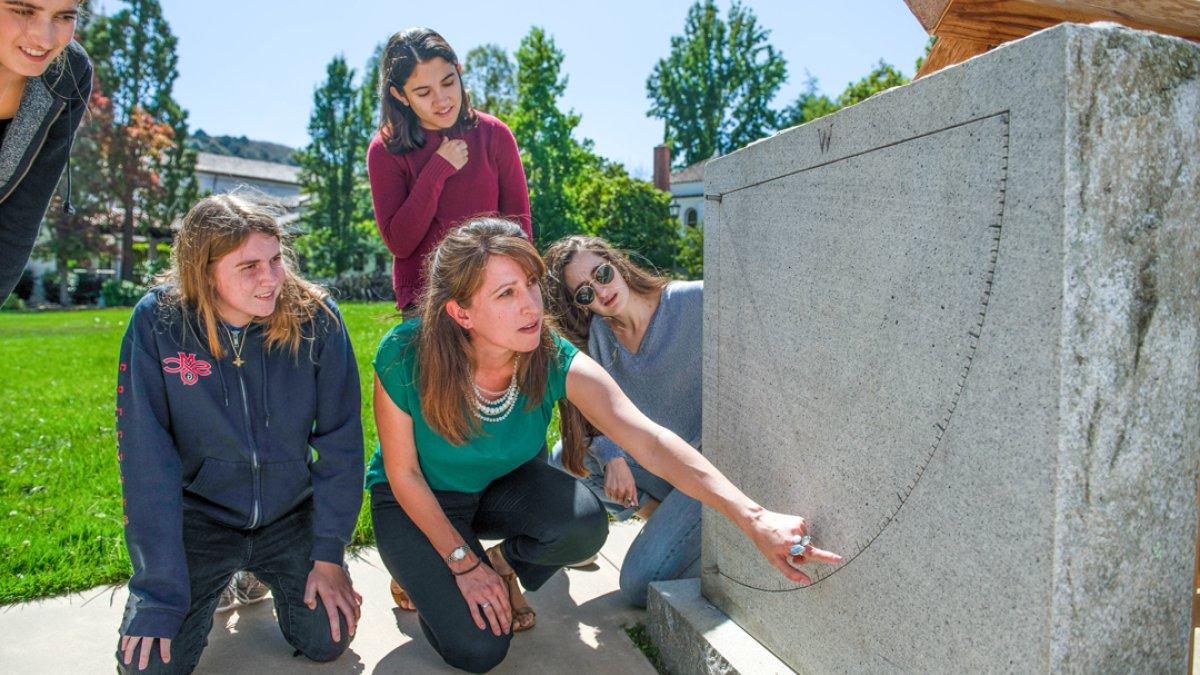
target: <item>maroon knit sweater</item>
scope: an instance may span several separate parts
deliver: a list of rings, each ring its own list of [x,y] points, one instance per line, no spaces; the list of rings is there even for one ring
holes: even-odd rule
[[[426,141],[424,147],[402,154],[388,152],[378,132],[368,148],[368,169],[376,222],[383,239],[393,256],[393,285],[398,309],[419,301],[425,286],[423,259],[453,227],[474,216],[499,215],[518,221],[531,240],[530,208],[526,179],[514,137],[506,125],[494,117],[478,111],[479,124],[461,136],[468,144],[468,162],[458,171],[436,152],[444,135],[438,131],[424,130]]]

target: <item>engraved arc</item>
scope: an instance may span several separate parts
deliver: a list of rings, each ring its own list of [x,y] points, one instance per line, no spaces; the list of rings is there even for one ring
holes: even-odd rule
[[[961,278],[961,317],[953,317],[962,334],[947,338],[945,345],[936,345],[945,356],[942,375],[930,382],[938,382],[938,392],[931,393],[927,410],[937,410],[922,431],[897,435],[897,441],[909,446],[896,453],[900,458],[899,463],[908,466],[906,474],[881,479],[896,481],[895,494],[887,498],[889,505],[872,507],[876,516],[859,513],[864,521],[852,544],[841,551],[846,559],[840,567],[823,569],[813,566],[806,568],[816,585],[850,565],[878,539],[897,517],[921,482],[954,421],[962,393],[967,386],[986,323],[1001,243],[1008,169],[1008,112],[1003,111],[788,173],[782,176],[741,188],[764,186],[754,195],[765,200],[794,198],[795,186],[781,182],[772,187],[771,182],[788,178],[815,181],[801,175],[867,157],[883,150],[900,149],[920,141],[927,144],[941,140],[958,145],[956,152],[971,161],[984,163],[973,176],[991,184],[960,187],[995,195],[990,208],[985,204],[976,204],[943,230],[933,229],[928,241],[918,242],[927,246],[952,232],[973,240],[963,245],[975,261]],[[788,296],[779,294],[762,299],[752,294],[721,296],[745,300],[731,312],[722,312],[716,332],[717,348],[722,357],[734,358],[732,365],[718,363],[716,381],[723,400],[732,377],[735,387],[747,387],[746,382],[772,383],[772,374],[790,371],[787,361],[764,358],[764,354],[778,356],[794,353],[796,336],[772,334],[768,327],[772,316],[783,308],[806,312],[805,319],[815,324],[860,320],[859,314],[882,314],[881,328],[913,323],[915,318],[903,316],[906,299],[892,294],[890,307],[887,299],[862,301],[852,297],[828,298],[842,290],[835,286],[826,286],[813,291],[814,295],[791,307],[787,307]],[[715,206],[721,210],[720,253],[730,256],[721,260],[723,279],[746,278],[751,260],[745,249],[752,247],[753,233],[739,230],[736,235],[743,250],[731,243],[732,224],[738,223],[737,214],[726,209],[736,209],[735,200],[725,199]],[[851,398],[856,386],[875,393],[878,387],[866,357],[857,364],[852,349],[831,349],[824,355],[819,347],[806,344],[803,353],[810,357],[827,357],[832,365],[825,371],[854,382],[840,395]],[[840,432],[831,432],[822,439],[827,447],[854,448],[853,417],[837,418],[841,410],[849,407],[835,392],[831,400],[806,400],[804,404],[823,411],[819,417],[849,428]],[[857,261],[852,257],[838,259],[836,252],[806,251],[804,262],[836,279],[839,274],[871,274],[870,259],[863,260],[864,269],[853,268]],[[784,410],[773,423],[756,427],[758,438],[780,446],[803,446],[804,431],[795,429],[797,420]],[[775,586],[763,584],[762,577],[739,569],[728,570],[718,554],[718,574],[735,585],[769,593],[792,592],[812,587],[797,587],[785,583]],[[912,201],[911,186],[901,181],[900,187],[890,191],[868,183],[850,185],[849,189],[889,192],[878,202],[883,206],[888,199]],[[731,339],[730,334],[772,336],[759,349],[750,350]],[[767,468],[755,479],[786,491],[786,485]],[[903,401],[895,402],[880,393],[880,404],[894,406],[897,419],[907,412]],[[905,341],[903,327],[895,329],[896,350],[917,348]],[[906,150],[916,159],[913,171],[920,167],[925,145],[917,145]],[[721,412],[722,423],[728,417],[736,421],[739,402],[734,402]],[[811,205],[815,212],[806,218],[820,223],[825,215],[836,219],[837,213],[821,214],[821,205]],[[933,212],[925,218],[944,218],[951,220],[955,217]],[[843,182],[854,173],[847,171],[834,177]],[[905,245],[894,232],[883,236],[895,236],[898,248]],[[793,368],[792,379],[803,381],[803,371],[798,376]],[[730,434],[737,434],[738,424],[730,424]],[[954,131],[953,137],[942,139],[936,136]],[[827,143],[822,132],[821,144],[824,151]],[[723,435],[718,444],[731,441]],[[923,297],[920,301],[928,304],[931,298]],[[836,461],[841,461],[836,453],[830,453]],[[723,367],[737,370],[724,372]]]

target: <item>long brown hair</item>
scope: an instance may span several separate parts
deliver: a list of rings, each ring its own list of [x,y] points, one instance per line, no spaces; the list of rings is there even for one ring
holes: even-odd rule
[[[590,252],[607,261],[619,272],[631,291],[640,295],[648,295],[664,288],[670,280],[645,269],[632,262],[627,255],[602,238],[591,236],[573,235],[555,241],[545,251],[545,262],[548,269],[546,295],[546,304],[561,333],[581,350],[586,352],[593,311],[574,303],[574,291],[565,279],[565,269],[580,251]],[[582,462],[588,440],[596,431],[575,405],[564,399],[559,404],[561,437],[563,446],[563,465],[574,474],[583,476],[588,473]]]
[[[426,138],[415,111],[392,96],[389,89],[393,86],[400,92],[417,65],[439,57],[458,67],[460,62],[454,51],[441,35],[429,28],[414,27],[394,34],[388,41],[381,61],[379,91],[381,103],[380,131],[385,147],[394,154],[403,154],[424,146]],[[461,96],[460,112],[455,124],[447,133],[457,134],[477,126],[478,116],[471,106],[470,94],[459,77]]]
[[[268,349],[278,346],[288,348],[294,357],[304,337],[304,330],[322,310],[336,322],[336,316],[324,301],[329,295],[324,289],[301,278],[297,273],[293,253],[287,242],[286,232],[277,219],[282,211],[263,195],[246,190],[227,194],[213,195],[200,200],[185,216],[172,248],[171,265],[159,280],[170,285],[169,298],[176,302],[183,315],[185,330],[189,325],[188,312],[194,313],[211,354],[218,359],[226,355],[218,333],[217,291],[214,276],[215,266],[222,258],[240,247],[254,231],[279,239],[283,256],[284,274],[273,314],[253,320],[266,326],[266,345]]]
[[[481,432],[481,426],[470,410],[474,398],[470,335],[446,311],[447,302],[453,300],[463,307],[469,307],[473,297],[482,285],[486,264],[491,256],[505,256],[517,262],[526,273],[541,280],[545,276],[546,267],[518,224],[500,218],[484,217],[469,220],[449,233],[426,259],[427,284],[422,303],[422,323],[417,343],[418,383],[424,417],[430,428],[454,445],[461,445]],[[538,348],[520,360],[517,378],[521,392],[526,395],[529,409],[540,404],[546,389],[548,363],[555,353],[549,327],[544,320]]]

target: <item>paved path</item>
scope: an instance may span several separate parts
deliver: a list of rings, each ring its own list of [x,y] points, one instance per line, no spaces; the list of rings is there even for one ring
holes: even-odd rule
[[[336,675],[344,673],[459,672],[444,665],[422,636],[415,615],[396,609],[387,590],[388,576],[374,548],[349,563],[356,586],[365,597],[358,634],[345,655],[331,664],[316,664],[293,654],[276,626],[270,601],[219,615],[197,670],[196,674],[306,672]],[[645,613],[622,605],[616,591],[620,563],[639,525],[614,523],[600,558],[591,568],[557,573],[540,591],[526,595],[538,614],[536,628],[515,637],[507,659],[494,673],[614,673],[622,675],[654,675],[655,671],[621,628],[643,620]],[[116,633],[127,594],[124,589],[99,588],[80,594],[0,608],[0,671],[8,674],[37,673],[112,673]]]

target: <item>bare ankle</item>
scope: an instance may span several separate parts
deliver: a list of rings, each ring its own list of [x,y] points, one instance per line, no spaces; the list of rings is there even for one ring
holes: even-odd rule
[[[634,515],[642,520],[646,520],[650,517],[660,504],[658,500],[648,497],[644,501],[641,507]]]
[[[502,575],[512,574],[513,570],[505,558],[503,554],[502,546],[498,544],[486,551],[486,552],[491,563],[496,572]]]

